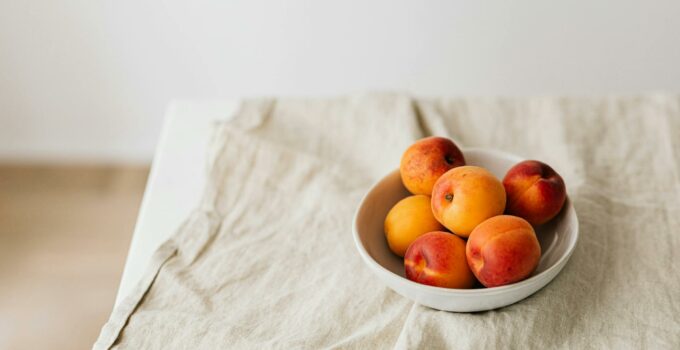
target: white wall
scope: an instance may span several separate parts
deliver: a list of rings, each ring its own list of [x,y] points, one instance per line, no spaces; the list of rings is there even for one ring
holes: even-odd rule
[[[654,90],[680,90],[680,1],[668,1],[528,1],[333,1],[134,1],[0,0],[0,159],[45,160],[145,161],[151,159],[166,104],[173,98],[210,98],[265,94],[307,95],[332,94],[377,89],[405,90],[421,94],[472,95],[579,94],[627,93]]]

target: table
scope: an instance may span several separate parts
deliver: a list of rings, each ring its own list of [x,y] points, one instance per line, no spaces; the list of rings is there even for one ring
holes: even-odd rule
[[[115,303],[116,306],[132,289],[144,273],[150,259],[157,247],[172,235],[198,202],[205,182],[206,166],[206,150],[213,124],[220,120],[226,120],[232,116],[239,106],[239,100],[235,99],[207,100],[173,101],[168,107],[159,142],[154,157],[127,258]]]

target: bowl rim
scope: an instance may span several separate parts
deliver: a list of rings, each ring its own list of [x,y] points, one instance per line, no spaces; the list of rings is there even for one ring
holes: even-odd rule
[[[579,239],[579,220],[568,194],[566,198],[565,205],[562,210],[566,210],[572,213],[575,221],[573,238],[569,242],[566,253],[559,258],[554,264],[545,270],[524,280],[503,286],[466,289],[462,289],[439,287],[427,285],[415,282],[401,276],[391,271],[380,264],[369,254],[361,242],[358,231],[357,221],[358,215],[364,205],[366,199],[381,182],[385,181],[395,173],[399,173],[399,168],[390,172],[373,183],[368,191],[364,194],[355,211],[352,222],[352,227],[354,242],[357,249],[363,260],[372,268],[382,273],[386,273],[390,276],[396,277],[398,282],[416,288],[421,288],[433,293],[445,295],[475,296],[492,295],[503,293],[513,290],[522,289],[539,282],[553,271],[561,269],[571,256]],[[515,159],[517,162],[525,160],[525,158],[504,151],[474,147],[463,148],[463,153],[474,152],[489,153],[497,155],[502,157]]]

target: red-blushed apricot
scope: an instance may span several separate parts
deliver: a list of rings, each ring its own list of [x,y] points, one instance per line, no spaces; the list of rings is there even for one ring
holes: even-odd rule
[[[561,211],[566,199],[566,188],[562,177],[549,166],[539,161],[527,160],[517,164],[509,170],[504,178],[503,183],[507,196],[507,202],[506,213],[524,218],[533,225],[540,225],[549,221]]]
[[[519,217],[507,215],[500,215],[491,218],[478,225],[469,236],[466,247],[466,255],[468,264],[476,277],[484,286],[489,287],[501,286],[520,281],[529,277],[537,267],[541,257],[541,249],[533,227],[525,220]]]
[[[436,231],[427,233],[419,237],[409,246],[404,257],[405,273],[408,279],[420,283],[433,286],[449,288],[471,288],[475,283],[475,279],[467,263],[465,253],[465,241],[459,237],[447,232]]]
[[[427,137],[416,142],[407,149],[402,156],[400,164],[400,173],[403,184],[412,194],[422,194],[430,196],[432,192],[432,188],[434,184],[440,176],[450,169],[459,166],[465,165],[465,160],[462,153],[452,140],[442,137]]]

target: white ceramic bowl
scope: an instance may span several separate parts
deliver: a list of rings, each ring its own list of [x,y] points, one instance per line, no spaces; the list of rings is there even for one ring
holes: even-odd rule
[[[535,273],[528,279],[509,285],[490,288],[462,289],[452,289],[429,286],[413,282],[404,277],[403,259],[392,253],[389,249],[385,238],[383,226],[385,217],[393,205],[409,194],[402,183],[397,169],[374,185],[362,200],[354,216],[353,231],[356,247],[364,262],[377,277],[397,293],[421,304],[439,310],[462,312],[484,311],[502,307],[515,303],[531,295],[549,283],[563,268],[574,250],[578,237],[578,221],[574,208],[568,198],[561,213],[548,223],[538,228],[536,232],[541,246],[542,256]],[[524,159],[517,156],[493,150],[475,149],[464,149],[464,153],[467,165],[477,165],[487,169],[501,180],[509,168]]]

